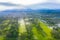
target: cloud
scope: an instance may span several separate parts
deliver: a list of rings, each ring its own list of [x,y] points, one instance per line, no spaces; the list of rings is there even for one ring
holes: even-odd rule
[[[60,0],[47,0],[47,2],[54,3],[60,4]]]
[[[28,5],[32,4],[41,3],[48,1],[46,0],[0,0],[0,2],[7,2],[11,3],[16,4]]]
[[[0,2],[6,2],[16,4],[20,4],[20,0],[0,0]]]
[[[7,5],[3,6],[5,5],[0,5],[0,11],[8,10],[13,9],[24,9],[26,7],[21,5],[19,6],[5,6]]]
[[[0,11],[8,10],[13,9],[24,9],[26,7],[22,6],[0,6]]]
[[[60,0],[56,0],[59,4],[60,4]]]
[[[22,5],[16,4],[5,2],[0,2],[0,11],[8,10],[13,9],[20,9],[25,7]]]
[[[46,2],[48,0],[20,0],[20,3],[24,5],[29,5],[33,4],[42,3]]]
[[[0,6],[0,11],[6,10],[9,9],[15,9],[17,7],[10,7],[4,6]]]
[[[20,6],[18,4],[14,4],[5,2],[0,2],[0,5],[9,6]]]
[[[60,3],[60,0],[0,0],[0,2],[6,2],[16,4],[28,5],[33,4],[40,3],[49,2]]]
[[[21,5],[27,5],[36,4],[40,3],[38,4],[50,2],[51,3],[56,3],[60,4],[60,0],[0,0],[0,11],[6,10],[9,9],[14,9],[19,8],[17,9],[21,8],[25,8]]]

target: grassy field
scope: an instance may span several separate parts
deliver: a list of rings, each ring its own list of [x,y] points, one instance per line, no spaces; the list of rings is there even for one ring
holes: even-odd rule
[[[26,18],[26,19],[23,18],[18,20],[16,19],[7,19],[0,21],[1,22],[0,25],[0,40],[57,40],[53,38],[55,37],[52,37],[52,32],[51,34],[52,30],[53,29],[50,29],[48,25],[46,24],[48,23],[45,23],[39,19],[33,19],[35,18],[31,19]]]

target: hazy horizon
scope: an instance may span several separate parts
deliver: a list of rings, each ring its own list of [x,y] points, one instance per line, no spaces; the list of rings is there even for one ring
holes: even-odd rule
[[[13,9],[24,8],[26,6],[38,4],[49,3],[58,4],[60,4],[60,1],[58,0],[0,0],[0,11],[1,11],[9,9]],[[58,5],[59,6],[60,8],[60,5]],[[45,5],[46,5],[47,4],[45,4]],[[53,4],[53,6],[54,6],[54,5]],[[52,7],[52,6],[51,5],[51,7]],[[56,8],[57,8],[57,7],[56,6]]]

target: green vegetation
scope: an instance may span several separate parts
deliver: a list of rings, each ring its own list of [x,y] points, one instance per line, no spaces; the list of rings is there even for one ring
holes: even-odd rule
[[[0,40],[60,40],[60,28],[59,27],[51,29],[49,27],[50,23],[49,25],[41,20],[42,19],[37,18],[33,18],[32,16],[32,19],[28,18],[24,18],[26,17],[20,19],[14,18],[12,18],[8,19],[10,18],[2,19],[0,17]]]

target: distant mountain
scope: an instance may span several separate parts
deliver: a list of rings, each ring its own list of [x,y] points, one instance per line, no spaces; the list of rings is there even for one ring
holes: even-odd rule
[[[34,10],[35,12],[46,13],[60,13],[60,9],[38,9]]]
[[[23,8],[21,9],[12,9],[1,11],[0,12],[0,16],[8,16],[6,15],[15,16],[24,16],[25,13],[33,11],[32,9]]]
[[[18,15],[19,13],[19,15],[27,13],[27,14],[34,13],[32,14],[37,14],[37,13],[46,15],[51,14],[56,14],[60,15],[60,9],[54,10],[56,9],[38,9],[34,10],[25,8],[26,9],[18,9],[8,10],[2,11],[0,12],[0,16],[2,16],[10,14],[13,15],[11,14],[15,15],[13,14]]]
[[[44,3],[40,4],[35,4],[27,6],[20,5],[20,6],[15,9],[11,9],[2,11],[0,11],[0,16],[8,15],[9,14],[14,15],[15,14],[17,16],[25,13],[30,14],[30,13],[37,14],[37,13],[46,15],[50,14],[54,14],[52,13],[57,14],[57,12],[59,16],[60,14],[60,4],[54,3]]]

